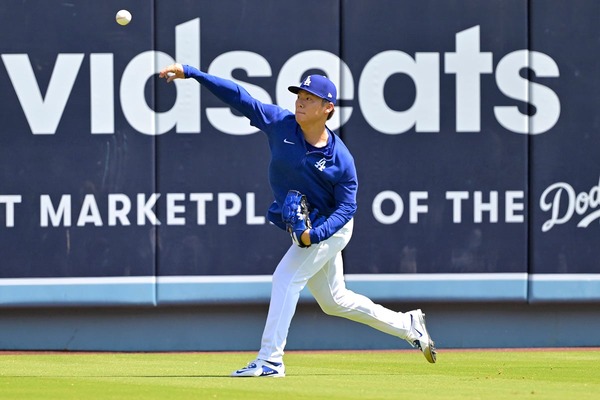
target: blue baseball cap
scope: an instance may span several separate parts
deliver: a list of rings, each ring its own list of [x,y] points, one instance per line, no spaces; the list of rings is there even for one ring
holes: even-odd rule
[[[289,92],[296,94],[301,90],[306,91],[316,96],[329,101],[335,105],[336,103],[337,91],[334,83],[325,76],[319,75],[308,75],[299,86],[292,86],[288,87]]]

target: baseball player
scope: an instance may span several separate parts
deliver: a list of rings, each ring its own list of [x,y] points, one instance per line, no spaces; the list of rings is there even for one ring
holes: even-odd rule
[[[302,289],[307,286],[324,312],[362,323],[405,340],[414,347],[420,349],[429,363],[436,363],[436,354],[434,343],[426,330],[424,315],[420,309],[404,313],[392,311],[346,288],[343,272],[342,251],[351,239],[353,227],[353,216],[356,211],[357,176],[353,158],[342,140],[326,126],[326,121],[334,114],[337,94],[335,85],[325,76],[313,75],[305,77],[299,86],[290,86],[289,91],[297,95],[294,113],[275,105],[265,104],[250,96],[246,90],[233,82],[203,72],[189,65],[173,64],[161,70],[159,76],[170,82],[176,79],[193,78],[227,104],[247,117],[253,125],[266,134],[270,148],[269,182],[275,199],[268,210],[267,217],[271,223],[290,233],[293,243],[277,266],[272,278],[272,290],[268,314],[257,359],[231,374],[235,377],[285,377],[283,358],[289,327]]]

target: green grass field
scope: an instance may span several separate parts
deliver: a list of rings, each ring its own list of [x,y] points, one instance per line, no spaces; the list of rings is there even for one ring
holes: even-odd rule
[[[600,398],[600,350],[506,351],[440,351],[437,364],[428,364],[417,351],[349,352],[288,352],[285,357],[287,377],[281,379],[229,378],[229,373],[254,358],[255,353],[62,353],[23,354],[0,353],[0,398],[4,400],[15,399],[278,399],[408,399],[596,399]]]

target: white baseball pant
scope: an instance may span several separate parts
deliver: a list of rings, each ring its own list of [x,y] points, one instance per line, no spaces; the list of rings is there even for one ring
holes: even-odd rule
[[[351,239],[354,220],[350,220],[347,224],[327,240],[303,249],[295,245],[291,246],[278,265],[272,277],[272,290],[268,314],[258,358],[274,362],[282,362],[288,332],[297,304],[301,290],[307,285],[310,291],[324,312],[330,315],[342,317],[368,325],[383,332],[405,339],[408,337],[411,325],[411,318],[409,314],[396,312],[374,303],[368,298],[347,289],[345,285],[342,256],[341,252]]]

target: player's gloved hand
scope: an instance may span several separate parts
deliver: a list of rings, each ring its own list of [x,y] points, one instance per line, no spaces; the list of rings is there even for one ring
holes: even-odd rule
[[[289,190],[282,207],[282,220],[286,225],[286,229],[295,244],[303,248],[311,246],[303,243],[301,239],[301,236],[304,231],[312,228],[311,221],[309,216],[308,203],[305,195],[295,190]]]

